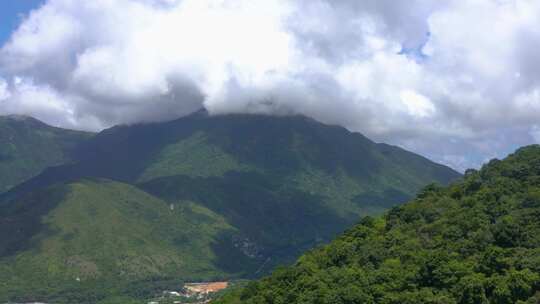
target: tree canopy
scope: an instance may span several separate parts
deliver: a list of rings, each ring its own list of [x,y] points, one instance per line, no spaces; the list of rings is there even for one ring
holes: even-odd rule
[[[413,201],[393,209],[381,218],[366,217],[357,225],[328,245],[311,251],[300,258],[294,265],[276,270],[271,276],[251,283],[244,288],[232,292],[215,303],[278,304],[310,303],[315,304],[382,303],[386,304],[427,303],[465,304],[488,303],[540,303],[540,145],[522,148],[504,160],[492,160],[479,171],[469,170],[462,180],[446,188],[434,185],[424,188]]]

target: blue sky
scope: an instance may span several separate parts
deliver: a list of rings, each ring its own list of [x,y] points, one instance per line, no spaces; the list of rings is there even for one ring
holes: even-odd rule
[[[11,34],[17,27],[21,21],[21,17],[26,14],[31,10],[38,7],[45,1],[43,0],[3,0],[0,6],[0,45],[3,45],[9,38]]]

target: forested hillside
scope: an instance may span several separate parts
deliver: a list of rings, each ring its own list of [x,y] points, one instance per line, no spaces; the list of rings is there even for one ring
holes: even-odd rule
[[[503,161],[493,160],[479,171],[468,171],[464,180],[445,188],[436,186],[428,186],[411,202],[394,208],[381,218],[366,217],[329,245],[312,251],[301,257],[293,266],[277,270],[270,277],[251,283],[245,288],[232,293],[215,303],[221,304],[244,303],[254,304],[301,303],[382,303],[386,304],[421,303],[457,303],[461,304],[492,303],[540,303],[540,146],[530,146],[521,149]]]

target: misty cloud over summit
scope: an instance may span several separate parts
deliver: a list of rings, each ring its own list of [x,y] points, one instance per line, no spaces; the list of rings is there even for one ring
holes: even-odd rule
[[[477,165],[484,160],[512,151],[516,146],[540,141],[540,2],[533,0],[479,0],[463,1],[413,0],[409,1],[379,0],[356,1],[352,0],[220,0],[50,0],[29,14],[0,50],[0,114],[27,114],[62,127],[98,130],[115,124],[174,119],[204,107],[212,114],[231,113],[305,114],[326,123],[339,124],[377,140],[397,144],[459,169]]]

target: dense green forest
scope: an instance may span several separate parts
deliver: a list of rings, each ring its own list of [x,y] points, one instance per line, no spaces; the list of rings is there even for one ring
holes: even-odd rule
[[[314,304],[376,303],[385,304],[427,303],[468,304],[493,303],[540,303],[540,146],[530,146],[521,149],[504,160],[492,160],[479,171],[469,170],[464,180],[445,188],[433,185],[425,188],[413,201],[393,209],[380,218],[366,217],[329,245],[311,251],[300,258],[293,266],[278,269],[270,276],[230,293],[215,304],[293,304],[297,303]]]

